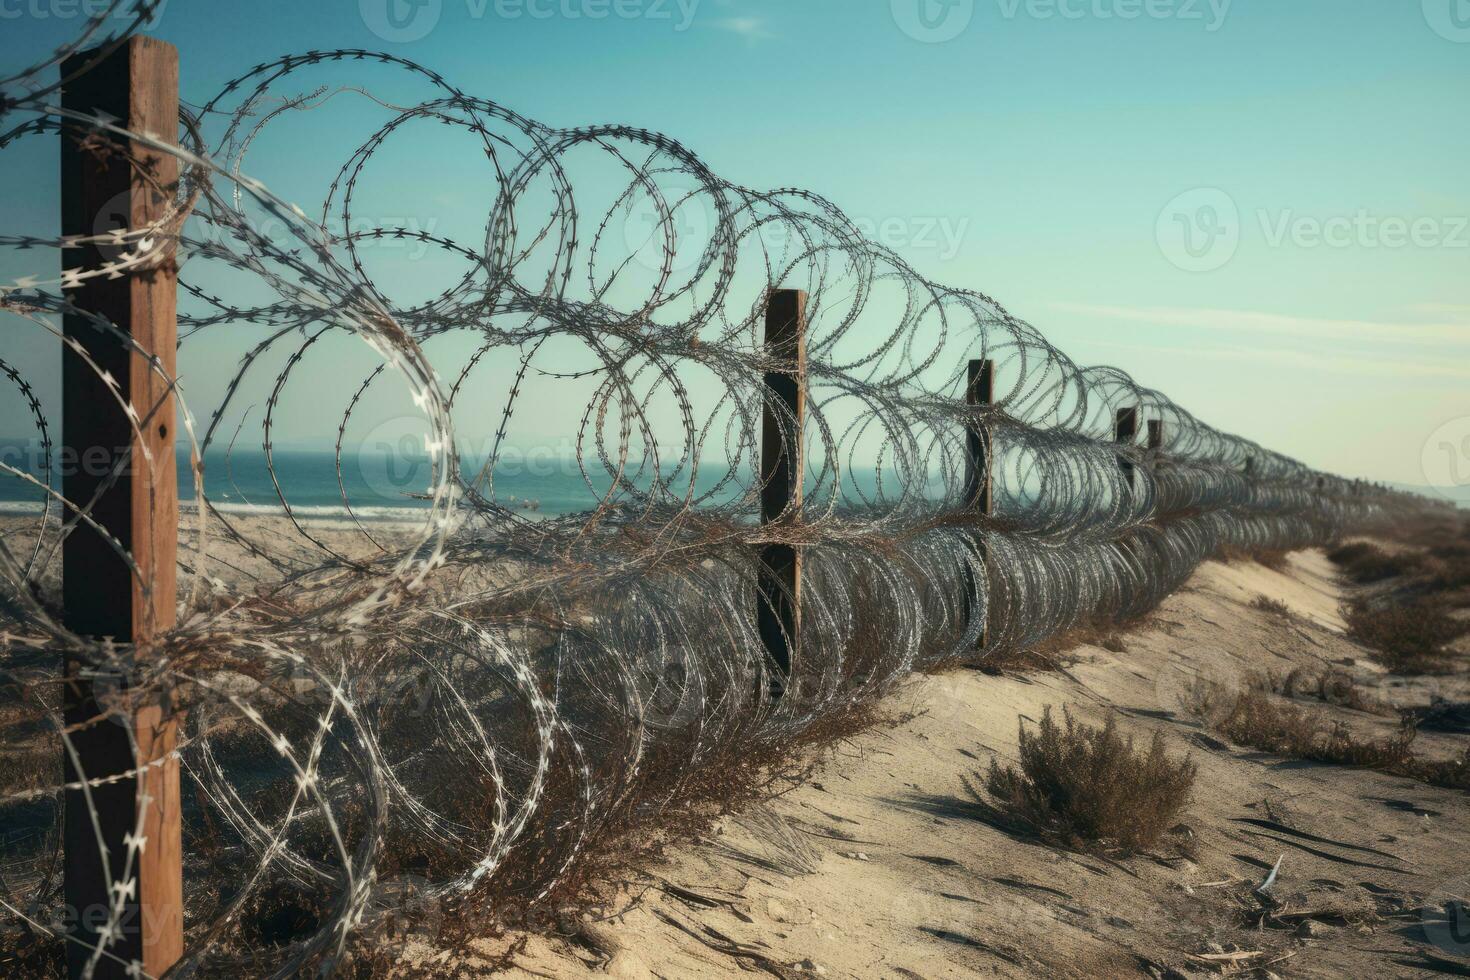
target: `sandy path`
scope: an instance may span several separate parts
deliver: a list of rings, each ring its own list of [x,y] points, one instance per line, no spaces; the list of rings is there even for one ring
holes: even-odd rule
[[[725,822],[714,839],[692,845],[620,893],[622,915],[585,927],[579,939],[532,938],[512,976],[661,978],[770,974],[846,977],[1091,977],[1216,975],[1192,954],[1262,950],[1273,974],[1285,977],[1433,977],[1418,951],[1470,957],[1470,935],[1426,946],[1418,906],[1470,869],[1470,806],[1465,795],[1375,773],[1286,760],[1228,746],[1193,722],[1173,716],[1184,675],[1201,670],[1223,679],[1247,672],[1359,660],[1362,653],[1337,632],[1339,592],[1320,553],[1304,553],[1282,574],[1251,564],[1207,564],[1127,640],[1125,654],[1084,646],[1069,673],[997,678],[970,671],[913,682],[892,705],[922,714],[897,728],[866,735],[844,750],[816,781],[761,811]],[[983,822],[968,801],[962,778],[998,755],[1015,758],[1017,716],[1037,720],[1046,705],[1067,706],[1093,722],[1115,707],[1129,732],[1162,731],[1175,750],[1191,752],[1202,770],[1187,823],[1198,840],[1194,862],[1169,853],[1120,863],[1065,853],[1009,836]],[[1250,924],[1251,889],[1284,854],[1277,897],[1304,907],[1336,906],[1370,913],[1368,922],[1317,926],[1312,936]],[[1423,686],[1390,687],[1360,661],[1347,669],[1399,698],[1424,698]],[[1273,616],[1248,605],[1263,593],[1287,603],[1292,617]],[[1392,721],[1325,706],[1362,728],[1393,729]],[[1420,748],[1451,751],[1449,735]]]

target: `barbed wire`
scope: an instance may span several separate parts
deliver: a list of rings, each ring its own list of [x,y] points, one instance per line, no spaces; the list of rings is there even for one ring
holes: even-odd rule
[[[1323,473],[1208,425],[1115,367],[1082,367],[986,294],[931,282],[820,195],[792,188],[761,192],[725,180],[673,138],[627,125],[552,128],[459,89],[438,73],[397,56],[355,49],[311,51],[256,66],[183,117],[177,138],[60,108],[43,73],[98,38],[98,19],[71,45],[0,81],[1,151],[35,138],[171,154],[182,170],[163,219],[79,236],[0,228],[0,249],[31,272],[0,287],[9,336],[103,371],[59,324],[79,317],[143,360],[178,401],[194,501],[181,535],[179,622],[136,651],[68,631],[57,604],[61,543],[80,525],[102,534],[148,589],[127,547],[93,519],[93,501],[65,499],[42,384],[11,357],[0,368],[35,428],[45,465],[0,467],[37,505],[7,517],[0,543],[0,676],[11,766],[0,786],[0,807],[34,831],[0,874],[0,905],[19,930],[58,936],[62,795],[132,775],[56,780],[74,735],[60,710],[63,660],[81,661],[114,689],[98,698],[117,717],[162,691],[183,727],[175,754],[184,763],[187,945],[178,976],[239,970],[275,975],[340,966],[353,938],[390,914],[406,873],[433,903],[476,894],[524,907],[547,901],[636,802],[659,809],[733,758],[795,743],[825,719],[877,701],[910,674],[1026,647],[1083,623],[1140,616],[1221,551],[1302,548],[1429,505]],[[428,126],[483,167],[484,223],[472,239],[358,218],[377,162]],[[234,349],[240,365],[217,390],[188,389],[124,331],[73,301],[85,284],[154,270],[178,257],[180,356]],[[777,287],[807,291],[803,497],[776,521],[761,523],[761,454],[768,407],[789,441],[798,423],[769,393],[766,375],[797,370],[763,343],[767,297]],[[275,129],[350,102],[380,115],[333,176],[313,217],[248,174],[276,151]],[[570,407],[578,419],[569,460],[587,506],[537,515],[509,495],[501,475],[521,420]],[[776,669],[757,631],[763,546],[799,546],[804,556],[799,653],[782,699],[764,698]],[[389,522],[349,470],[376,413],[396,404],[428,471]],[[334,521],[303,503],[283,448],[337,396]],[[373,273],[372,246],[406,242],[456,270],[428,299],[403,300],[416,278]],[[259,447],[270,493],[240,509],[205,473],[233,475],[245,447]],[[1162,423],[1163,445],[1149,450],[1113,441],[1119,409]],[[974,506],[967,438],[985,432],[993,512]],[[994,362],[994,401],[966,404],[969,361]],[[289,936],[262,933],[265,909],[307,909]],[[112,382],[117,409],[139,435],[159,405],[129,404]],[[134,467],[171,467],[171,459],[123,459],[98,496]],[[366,83],[371,74],[424,92],[391,99]],[[344,141],[340,129],[321,125],[314,155]],[[465,429],[490,434],[478,454],[465,451]],[[351,86],[320,79],[335,69],[351,73]]]

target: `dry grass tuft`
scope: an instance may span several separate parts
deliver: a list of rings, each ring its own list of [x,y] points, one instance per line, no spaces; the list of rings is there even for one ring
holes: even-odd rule
[[[1277,549],[1258,552],[1253,557],[1257,563],[1273,571],[1281,572],[1287,570],[1289,551]]]
[[[1215,727],[1233,742],[1273,753],[1311,760],[1380,769],[1390,769],[1409,761],[1415,734],[1412,727],[1406,727],[1389,739],[1368,742],[1357,739],[1342,723],[1329,725],[1315,713],[1302,707],[1282,702],[1258,689],[1238,693],[1231,702],[1211,707],[1210,714],[1219,714]]]
[[[1269,692],[1294,700],[1312,700],[1374,715],[1397,718],[1401,715],[1397,709],[1365,692],[1351,675],[1341,671],[1331,670],[1318,672],[1295,668],[1283,677],[1271,672],[1251,684],[1255,689]]]
[[[1425,562],[1423,555],[1415,552],[1392,554],[1373,544],[1361,542],[1339,546],[1328,552],[1328,559],[1340,567],[1349,580],[1358,584],[1371,584],[1416,573],[1423,570]]]
[[[1470,747],[1461,758],[1450,760],[1429,760],[1416,756],[1412,750],[1418,734],[1412,720],[1404,719],[1397,734],[1381,739],[1362,739],[1340,722],[1329,723],[1316,711],[1280,701],[1256,685],[1233,693],[1206,681],[1194,691],[1195,709],[1201,715],[1211,718],[1215,728],[1234,743],[1288,757],[1372,769],[1447,788],[1470,790]]]
[[[1449,591],[1470,588],[1470,543],[1453,542],[1429,548],[1429,560],[1427,564],[1433,580],[1433,587],[1438,591]]]
[[[1451,616],[1447,603],[1437,597],[1429,596],[1402,603],[1380,605],[1364,600],[1355,601],[1342,608],[1349,636],[1369,648],[1374,659],[1393,672],[1408,675],[1445,672],[1451,666],[1452,654],[1447,651],[1446,646],[1470,631],[1470,623]]]
[[[1273,599],[1265,595],[1258,595],[1251,603],[1252,608],[1274,616],[1287,617],[1291,615],[1291,611],[1287,605],[1279,600]]]
[[[1037,647],[996,650],[989,652],[981,659],[974,663],[974,667],[982,673],[994,677],[1010,674],[1058,673],[1076,662],[1076,658],[1062,651],[1052,649],[1049,644]]]
[[[1246,562],[1253,562],[1274,571],[1280,572],[1287,570],[1290,550],[1282,549],[1251,550],[1228,545],[1220,548],[1216,556],[1218,560],[1232,564]]]
[[[1020,768],[1002,767],[993,760],[984,780],[985,789],[1004,814],[1043,840],[1083,851],[1134,853],[1152,847],[1169,831],[1189,802],[1198,768],[1189,759],[1171,760],[1166,753],[1162,736],[1156,732],[1146,752],[1136,749],[1132,738],[1120,735],[1111,716],[1101,729],[1080,723],[1064,710],[1064,726],[1059,726],[1048,708],[1035,732],[1020,728]]]
[[[1079,659],[1074,652],[1075,648],[1089,644],[1116,654],[1126,653],[1128,649],[1122,631],[1142,624],[1142,617],[1125,622],[1103,620],[1066,630],[1028,648],[1008,651],[995,651],[975,666],[987,674],[1059,672],[1076,663]]]

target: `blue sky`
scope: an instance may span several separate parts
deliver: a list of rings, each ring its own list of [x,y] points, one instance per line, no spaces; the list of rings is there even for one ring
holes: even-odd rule
[[[153,32],[181,47],[184,97],[198,100],[262,59],[317,47],[379,48],[431,65],[459,86],[555,126],[618,121],[671,133],[727,178],[754,187],[801,186],[821,192],[897,248],[928,277],[988,292],[1083,363],[1114,363],[1169,393],[1200,417],[1326,469],[1375,479],[1427,483],[1423,459],[1450,445],[1470,483],[1470,124],[1470,0],[682,0],[334,0],[233,3],[169,0]],[[67,0],[0,0],[0,64],[9,66],[74,29]],[[325,138],[281,149],[280,171],[343,159]],[[478,207],[483,194],[438,180],[447,211]],[[18,167],[51,165],[29,149],[0,159],[7,180]],[[16,204],[34,222],[54,211],[44,192]],[[274,188],[290,177],[260,173]]]

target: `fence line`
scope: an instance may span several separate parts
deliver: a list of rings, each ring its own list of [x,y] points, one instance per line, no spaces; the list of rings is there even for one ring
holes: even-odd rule
[[[788,188],[763,194],[724,180],[672,138],[624,125],[555,130],[458,89],[437,73],[395,56],[352,49],[307,52],[258,66],[182,117],[177,138],[127,114],[95,112],[73,96],[116,50],[78,54],[101,27],[40,66],[72,58],[59,107],[33,67],[0,82],[0,150],[44,138],[129,175],[128,194],[165,186],[170,200],[105,230],[84,214],[62,231],[0,229],[0,245],[35,271],[0,292],[10,336],[51,343],[67,371],[65,398],[83,390],[126,448],[88,485],[55,477],[48,447],[40,473],[0,461],[0,474],[33,493],[37,510],[0,524],[0,618],[9,748],[34,762],[0,787],[0,808],[38,828],[0,905],[24,930],[68,936],[77,975],[159,969],[122,914],[133,900],[154,901],[186,926],[180,971],[331,969],[394,914],[410,878],[416,907],[482,894],[497,911],[551,901],[593,844],[748,759],[771,758],[836,716],[875,702],[911,673],[1025,647],[1080,623],[1140,615],[1221,549],[1301,548],[1432,505],[1324,474],[1209,426],[1113,367],[1081,368],[988,296],[929,282],[820,196]],[[107,822],[96,795],[183,766],[183,900],[132,893],[133,872],[90,858],[107,905],[90,931],[53,925],[63,898],[53,854],[85,860],[73,821]],[[484,227],[471,236],[357,220],[380,154],[446,125],[473,150],[493,189]],[[364,97],[368,83],[385,122],[347,150],[315,219],[248,175],[276,128]],[[534,520],[496,487],[519,427],[568,403],[581,405],[576,461],[590,504]],[[397,522],[368,520],[350,477],[354,447],[392,419],[404,403],[431,464]],[[69,562],[83,545],[128,572],[127,593],[149,595],[155,631],[77,627],[70,590],[58,616],[57,589],[97,585]],[[335,398],[336,521],[311,521],[281,441]],[[175,393],[197,506],[151,553],[106,510],[131,485],[128,513],[173,527],[159,495],[140,511],[137,486],[168,487]],[[218,362],[233,346],[241,364],[216,391],[193,390],[166,331],[147,334],[137,307],[103,298],[166,283],[180,254],[179,359]],[[134,745],[130,763],[97,771],[84,732],[156,707],[178,731],[175,751]],[[455,272],[428,300],[402,298],[418,277],[374,275],[374,245],[420,245]],[[206,475],[246,464],[238,447],[258,442],[270,492],[266,513],[235,510]],[[63,659],[85,666],[96,690],[91,719],[58,712]],[[53,426],[36,378],[0,360],[46,448]],[[472,461],[457,434],[498,404],[488,451]],[[158,562],[176,543],[183,587],[176,625]],[[294,934],[264,937],[255,924],[283,902],[302,913]],[[100,443],[66,412],[63,443],[78,457]],[[122,29],[103,49],[148,50]],[[46,829],[66,801],[67,839]],[[77,770],[59,784],[63,748]],[[36,255],[62,256],[59,278]],[[352,87],[321,81],[344,68]]]

